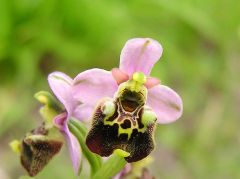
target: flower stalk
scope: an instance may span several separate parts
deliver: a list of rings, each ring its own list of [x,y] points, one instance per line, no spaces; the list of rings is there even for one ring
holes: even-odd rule
[[[106,178],[111,178],[121,171],[127,163],[123,157],[119,155],[115,154],[114,154],[105,162],[99,170],[93,177],[93,179]]]
[[[98,171],[101,166],[102,160],[101,162],[101,158],[96,155],[89,150],[85,143],[85,139],[87,131],[84,125],[78,121],[71,119],[68,122],[68,126],[70,131],[77,139],[82,149],[82,152],[84,156],[85,156],[89,163],[91,167],[91,176],[92,176]]]

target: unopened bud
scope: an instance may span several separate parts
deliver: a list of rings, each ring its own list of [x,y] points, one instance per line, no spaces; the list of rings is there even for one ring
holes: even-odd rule
[[[20,141],[18,140],[14,140],[10,142],[9,145],[13,152],[17,153],[18,154],[22,153],[21,152]]]

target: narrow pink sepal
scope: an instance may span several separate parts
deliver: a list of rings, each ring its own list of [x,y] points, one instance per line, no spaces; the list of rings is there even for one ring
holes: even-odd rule
[[[54,122],[55,124],[63,134],[67,143],[68,149],[71,159],[74,171],[77,176],[80,168],[82,152],[81,151],[80,145],[75,136],[69,131],[67,123],[68,119],[67,117],[67,113],[65,112],[59,115],[54,118]]]

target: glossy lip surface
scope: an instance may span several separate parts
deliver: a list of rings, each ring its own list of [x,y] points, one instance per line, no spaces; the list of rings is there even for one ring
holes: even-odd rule
[[[121,94],[119,98],[119,100],[121,104],[125,111],[129,112],[133,112],[135,110],[140,106],[144,105],[145,103],[144,95],[140,92],[136,92],[125,89]]]

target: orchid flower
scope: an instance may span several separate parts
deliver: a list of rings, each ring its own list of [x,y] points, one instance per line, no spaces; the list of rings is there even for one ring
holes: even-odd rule
[[[160,84],[160,80],[149,76],[152,68],[161,56],[162,52],[162,47],[157,41],[147,38],[138,38],[129,40],[125,45],[120,56],[120,65],[119,69],[114,68],[111,72],[99,69],[88,70],[79,74],[73,79],[60,72],[55,72],[49,75],[49,84],[55,95],[67,110],[55,118],[55,122],[61,131],[65,134],[73,164],[76,173],[78,170],[80,165],[81,153],[80,147],[75,137],[70,132],[67,125],[67,122],[72,116],[80,120],[85,120],[90,119],[93,108],[102,98],[107,97],[111,98],[116,97],[118,92],[121,92],[120,88],[127,82],[133,80],[135,74],[135,80],[140,80],[146,88],[144,90],[147,110],[152,115],[153,113],[153,122],[155,123],[154,119],[157,119],[157,123],[169,123],[178,119],[182,113],[182,101],[178,94],[168,87]],[[105,154],[100,154],[98,150],[106,150],[101,146],[99,144],[99,139],[102,135],[103,128],[101,128],[98,138],[92,138],[93,145],[87,144],[90,150],[103,156],[109,156],[112,152]],[[147,136],[151,144],[149,147],[148,153],[153,149],[153,142],[150,136]],[[154,129],[154,124],[148,128],[150,131]],[[114,108],[111,102],[108,101],[109,106]]]
[[[87,100],[83,100],[79,99],[73,97],[73,84],[77,84],[80,85],[86,81],[79,81],[78,78],[86,78],[90,75],[94,75],[96,80],[91,82],[97,86],[101,88],[101,81],[107,81],[112,80],[111,73],[107,71],[99,69],[92,69],[81,73],[75,79],[71,79],[70,77],[65,74],[61,72],[53,72],[48,76],[48,80],[50,87],[54,94],[64,107],[65,110],[54,118],[54,123],[64,135],[67,143],[75,174],[79,174],[78,173],[80,167],[81,157],[81,149],[79,143],[76,138],[69,130],[67,123],[70,118],[75,118],[79,120],[87,122],[88,118],[89,119],[95,104],[95,102],[98,98],[98,96],[90,95],[91,98]],[[84,94],[85,90],[89,87],[85,84],[86,89],[82,89],[74,93],[78,95]],[[116,83],[112,90],[114,90],[117,85]],[[105,95],[104,93],[101,95]]]
[[[179,95],[169,87],[160,84],[160,80],[149,76],[152,68],[162,55],[162,46],[156,41],[149,38],[136,38],[128,41],[121,52],[119,69],[114,69],[108,74],[108,78],[99,77],[101,74],[88,73],[88,75],[78,75],[73,84],[73,97],[85,103],[91,101],[95,103],[102,97],[111,97],[105,98],[99,102],[93,115],[93,125],[86,139],[86,143],[91,151],[102,156],[109,156],[115,151],[120,151],[121,155],[129,162],[134,162],[142,159],[148,155],[154,149],[154,143],[152,136],[156,121],[163,124],[172,122],[178,119],[182,114],[182,101]],[[100,78],[102,84],[98,87],[99,79]]]
[[[14,141],[11,144],[12,149],[21,153],[21,161],[24,167],[28,172],[30,176],[36,176],[51,159],[55,155],[59,152],[62,146],[62,138],[54,134],[61,132],[64,134],[72,161],[75,174],[79,173],[81,158],[81,144],[82,150],[93,168],[97,162],[100,164],[93,171],[93,176],[102,176],[102,173],[111,166],[111,162],[117,161],[118,166],[117,170],[127,162],[135,162],[147,157],[154,148],[154,143],[153,136],[156,123],[164,124],[172,122],[178,119],[182,114],[182,101],[179,95],[167,86],[161,85],[159,79],[149,76],[152,68],[162,55],[162,46],[156,41],[149,38],[136,38],[128,41],[121,52],[119,68],[115,68],[110,71],[99,69],[93,69],[85,71],[79,74],[73,79],[61,72],[53,72],[48,77],[48,81],[51,89],[62,106],[50,95],[44,92],[39,92],[34,96],[45,106],[39,110],[44,120],[43,124],[26,135],[22,142]],[[84,137],[80,136],[76,129],[80,129],[78,125],[70,118],[75,118],[81,121],[88,122],[92,119],[92,126],[86,138],[86,143],[88,147],[92,152],[106,157],[110,156],[113,152],[124,157],[125,161],[120,157],[110,159],[102,166],[86,147],[83,142]],[[127,170],[122,173],[128,172],[129,165],[125,165]],[[52,119],[57,128],[53,127]],[[102,169],[98,170],[100,165]],[[89,151],[90,155],[86,154]]]

